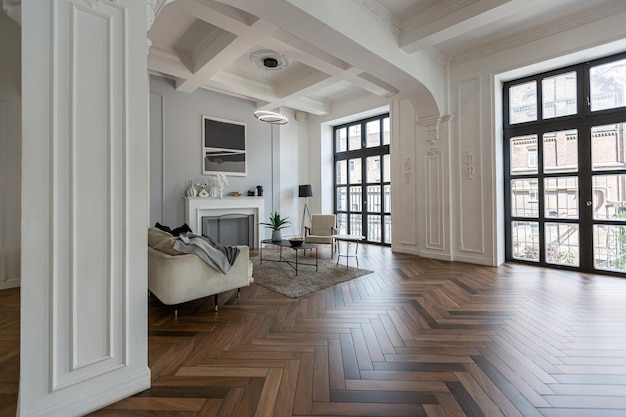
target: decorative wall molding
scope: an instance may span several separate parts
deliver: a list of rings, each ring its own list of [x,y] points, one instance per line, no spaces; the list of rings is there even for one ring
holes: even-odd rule
[[[474,161],[474,156],[472,151],[467,151],[465,152],[464,161],[464,165],[462,169],[465,173],[465,179],[468,180],[473,180],[474,178],[474,168],[475,170]]]
[[[412,166],[410,158],[405,158],[402,163],[403,173],[403,177],[404,183],[411,183],[412,179]]]
[[[21,340],[19,416],[60,416],[82,415],[150,387],[150,376],[147,361],[147,255],[145,251],[145,225],[148,221],[146,204],[148,200],[147,83],[145,44],[145,6],[141,1],[127,0],[118,3],[111,0],[90,3],[80,0],[24,1],[21,52],[30,69],[22,73],[22,106],[28,109],[31,122],[23,124],[22,144],[22,183],[26,185],[22,194],[21,225],[22,246],[31,248],[21,254],[22,281],[32,284],[22,286],[21,313],[43,318],[22,326]]]
[[[164,6],[176,0],[146,0],[146,11],[147,25],[146,32],[148,32],[153,24],[160,11],[162,10]],[[147,37],[147,53],[149,53],[150,48],[152,45],[152,41]],[[89,1],[101,1],[99,0],[86,0]],[[115,0],[113,1],[119,1]]]
[[[419,119],[416,124],[421,127],[425,128],[425,140],[428,144],[433,145],[439,140],[439,130],[440,116],[431,116]]]
[[[442,52],[435,46],[419,50],[421,52],[439,64],[448,67],[451,62],[451,57]]]
[[[425,128],[426,142],[431,145],[435,145],[440,139],[439,132],[439,127],[442,122],[446,123],[454,119],[454,115],[450,115],[440,116],[430,116],[419,119],[416,123],[419,126]]]
[[[485,254],[485,249],[484,244],[485,243],[481,244],[480,249],[470,249],[465,247],[462,241],[459,246],[459,251],[464,253],[477,254]]]
[[[93,9],[94,9],[101,6],[102,4],[102,0],[84,0],[84,2],[88,5]]]
[[[53,296],[52,321],[59,323],[58,330],[69,337],[53,336],[52,355],[54,366],[51,378],[53,392],[58,392],[90,379],[99,377],[123,366],[128,353],[128,335],[122,330],[128,327],[128,316],[114,307],[123,303],[124,292],[114,288],[126,288],[128,253],[114,242],[125,242],[122,231],[129,229],[123,196],[129,188],[129,179],[122,161],[129,161],[123,101],[127,90],[127,80],[120,72],[127,51],[123,37],[126,20],[123,10],[113,7],[103,8],[103,1],[91,3],[89,8],[70,2],[67,12],[57,10],[60,19],[68,15],[72,16],[66,28],[54,28],[59,36],[53,47],[53,55],[66,48],[70,53],[53,63],[54,83],[70,85],[67,94],[57,94],[58,102],[71,104],[58,116],[72,121],[70,126],[57,128],[49,145],[52,153],[50,174],[53,195],[62,196],[51,201],[53,240],[59,244],[55,254],[58,266],[54,270],[53,287],[58,289]],[[86,43],[99,41],[108,48],[85,48]],[[77,73],[89,73],[98,83],[72,75]],[[71,40],[67,46],[63,43],[64,36]],[[101,128],[94,131],[94,124]]]
[[[147,24],[146,33],[148,33],[152,26],[156,18],[156,10],[159,0],[147,0],[146,9],[146,14]],[[149,53],[152,43],[151,39],[147,37],[146,41],[147,49],[147,53]]]
[[[441,150],[435,147],[431,147],[426,153],[426,155],[431,156],[436,156],[441,154]]]
[[[400,21],[391,14],[387,9],[380,5],[377,1],[373,0],[353,0],[354,3],[369,13],[375,18],[386,28],[397,37],[401,36],[400,35],[401,29],[401,25]]]
[[[421,227],[422,220],[419,214],[423,199],[418,200],[417,195],[422,184],[417,184],[416,165],[420,165],[416,156],[416,140],[417,135],[415,121],[415,111],[413,105],[409,99],[405,97],[391,100],[390,112],[392,125],[392,130],[395,130],[398,140],[398,152],[392,152],[392,177],[403,176],[398,182],[399,186],[399,192],[394,192],[392,205],[394,214],[406,220],[400,228],[395,222],[393,225],[394,246],[402,246],[413,248],[418,246],[418,223]]]
[[[435,6],[429,8],[423,12],[418,14],[407,20],[403,26],[401,31],[409,31],[414,30],[431,23],[448,15],[457,11],[480,1],[481,0],[446,0],[438,2]]]
[[[583,11],[573,16],[569,16],[532,29],[503,38],[479,48],[467,52],[456,56],[452,58],[452,63],[459,64],[475,60],[504,51],[535,41],[600,20],[622,13],[626,11],[626,2],[622,0],[616,0],[602,5],[595,8]]]
[[[485,254],[485,222],[483,180],[481,158],[483,150],[482,132],[481,121],[482,121],[481,82],[479,77],[459,82],[457,90],[457,111],[459,115],[457,128],[458,134],[459,181],[458,208],[459,251],[468,254]],[[470,240],[472,244],[468,244],[465,240]]]
[[[444,186],[444,155],[438,148],[431,148],[425,155],[424,159],[425,181],[424,187],[425,187],[426,200],[425,219],[426,237],[425,247],[432,250],[445,251],[444,231],[445,229],[444,210],[445,205],[444,198],[445,193]]]

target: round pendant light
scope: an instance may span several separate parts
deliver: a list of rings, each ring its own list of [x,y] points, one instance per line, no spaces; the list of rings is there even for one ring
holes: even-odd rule
[[[259,110],[254,112],[254,116],[260,121],[266,122],[266,123],[283,125],[288,123],[288,118],[285,116],[279,113],[268,111],[263,111]]]

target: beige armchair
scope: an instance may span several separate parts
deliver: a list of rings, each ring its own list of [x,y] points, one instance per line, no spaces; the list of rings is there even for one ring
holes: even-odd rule
[[[335,240],[332,236],[337,233],[336,224],[336,215],[332,214],[330,215],[313,215],[311,221],[311,227],[305,227],[305,234],[304,238],[306,243],[317,244],[331,244],[331,253],[334,257]]]

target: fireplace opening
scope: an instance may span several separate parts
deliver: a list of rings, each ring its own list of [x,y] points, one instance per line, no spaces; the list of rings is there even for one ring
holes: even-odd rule
[[[237,214],[233,213],[216,216],[206,216],[202,217],[202,235],[211,238],[223,246],[245,245],[250,248],[254,248],[254,214]]]

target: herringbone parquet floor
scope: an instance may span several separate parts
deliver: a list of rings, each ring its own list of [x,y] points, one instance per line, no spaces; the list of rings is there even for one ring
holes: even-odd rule
[[[212,311],[212,297],[183,305],[175,321],[172,308],[150,301],[149,360],[154,384],[149,390],[93,413],[95,417],[155,416],[159,417],[292,416],[560,417],[626,417],[626,279],[588,275],[509,264],[496,268],[438,261],[391,253],[387,248],[363,245],[359,257],[360,265],[376,272],[299,299],[290,299],[255,285],[242,290],[239,300],[233,291],[220,297],[221,311]],[[4,410],[13,406],[17,386],[15,308],[4,304],[1,317],[0,402]],[[0,303],[11,299],[11,289]]]

